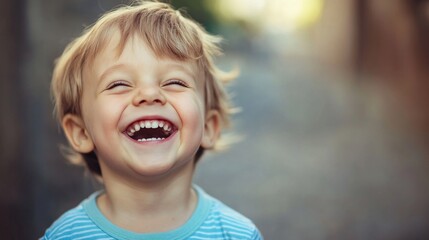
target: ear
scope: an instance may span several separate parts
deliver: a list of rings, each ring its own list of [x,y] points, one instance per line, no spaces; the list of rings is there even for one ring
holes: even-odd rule
[[[219,138],[221,129],[220,122],[220,116],[218,111],[214,110],[210,110],[206,115],[206,117],[204,129],[204,133],[201,145],[204,148],[208,149],[213,148],[215,144],[217,139]]]
[[[69,142],[75,151],[82,153],[88,153],[94,150],[94,146],[93,142],[86,129],[82,118],[73,114],[66,114],[62,120],[62,126],[64,130],[66,136]]]

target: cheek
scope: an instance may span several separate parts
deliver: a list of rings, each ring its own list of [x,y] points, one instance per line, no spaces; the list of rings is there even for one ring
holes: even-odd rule
[[[204,134],[204,123],[205,117],[203,105],[200,103],[202,102],[195,99],[194,100],[185,105],[182,106],[181,112],[182,112],[181,116],[184,131],[182,133],[183,140],[196,148],[200,147]]]
[[[182,129],[180,134],[181,142],[186,144],[188,146],[193,145],[196,149],[200,144],[203,136],[204,122],[204,108],[202,102],[199,97],[196,93],[190,93],[188,94],[175,95],[170,95],[168,99],[169,104],[173,107],[180,120]]]
[[[113,132],[112,130],[117,129],[117,124],[121,115],[122,110],[123,106],[122,107],[121,101],[113,101],[106,99],[98,99],[93,102],[93,104],[85,109],[86,115],[85,113],[86,118],[84,120],[87,124],[87,128],[96,144],[101,140],[106,138],[108,134]]]
[[[195,129],[199,126],[204,126],[204,105],[199,96],[195,94],[187,97],[188,98],[181,98],[171,99],[174,107],[178,113],[182,121],[182,125],[194,126]]]

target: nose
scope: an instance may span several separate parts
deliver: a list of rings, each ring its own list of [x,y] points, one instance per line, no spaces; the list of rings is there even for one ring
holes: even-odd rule
[[[166,100],[166,99],[161,90],[158,86],[150,86],[146,85],[139,88],[134,96],[132,101],[133,105],[138,106],[142,104],[152,105],[153,104],[161,104],[161,105],[165,104]]]

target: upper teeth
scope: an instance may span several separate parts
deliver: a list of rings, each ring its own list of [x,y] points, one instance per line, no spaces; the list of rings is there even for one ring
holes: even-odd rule
[[[133,136],[135,132],[139,131],[140,129],[147,128],[162,128],[166,131],[171,131],[172,127],[170,123],[166,121],[160,120],[143,120],[136,123],[135,123],[128,128],[127,133],[129,136]]]

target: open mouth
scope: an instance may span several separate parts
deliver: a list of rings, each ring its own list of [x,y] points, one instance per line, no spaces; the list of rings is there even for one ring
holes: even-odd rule
[[[153,141],[161,141],[169,137],[176,131],[176,127],[171,123],[165,120],[142,120],[131,124],[126,130],[126,134],[131,138],[135,140],[140,142]]]

